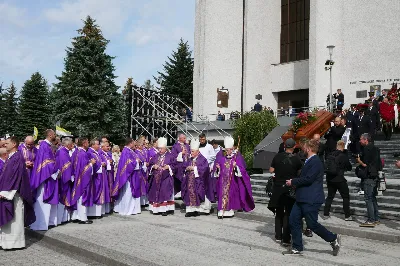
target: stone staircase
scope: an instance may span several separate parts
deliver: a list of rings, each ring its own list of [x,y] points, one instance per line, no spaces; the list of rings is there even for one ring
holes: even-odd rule
[[[394,158],[393,153],[398,152],[400,153],[400,135],[394,134],[391,141],[375,140],[375,145],[380,148],[381,156],[385,161],[384,171],[386,175],[387,189],[382,195],[378,195],[377,199],[381,218],[388,219],[400,220],[400,170],[395,167],[396,160],[400,160],[400,158]],[[360,179],[357,178],[354,172],[355,166],[351,172],[346,172],[345,176],[348,182],[350,193],[350,204],[352,214],[358,216],[366,216],[366,205],[363,196],[358,195]],[[270,173],[266,174],[256,174],[251,176],[251,182],[253,190],[253,196],[255,201],[259,203],[263,203],[267,204],[269,199],[265,192],[265,187]],[[340,194],[337,193],[331,207],[331,212],[338,213],[343,213],[342,200]],[[326,183],[324,185],[325,194],[327,194]]]

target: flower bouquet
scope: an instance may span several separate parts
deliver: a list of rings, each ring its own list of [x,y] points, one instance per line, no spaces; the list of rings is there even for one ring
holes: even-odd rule
[[[289,131],[291,131],[295,133],[302,127],[315,121],[316,121],[317,117],[316,114],[317,110],[315,110],[311,112],[310,111],[304,112],[299,113],[293,120],[293,121],[289,128]]]

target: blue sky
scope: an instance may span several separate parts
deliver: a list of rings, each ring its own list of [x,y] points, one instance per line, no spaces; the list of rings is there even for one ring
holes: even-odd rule
[[[180,38],[188,41],[193,50],[195,4],[195,0],[51,0],[0,0],[0,80],[7,87],[13,80],[19,90],[32,73],[39,71],[48,81],[49,85],[57,81],[55,76],[62,73],[66,47],[71,45],[71,38],[77,35],[76,30],[82,27],[82,20],[88,15],[92,16],[103,31],[105,38],[110,40],[107,52],[116,58],[113,62],[116,68],[116,85],[123,87],[128,77],[132,77],[137,84],[141,85],[147,79],[151,79],[162,67],[168,56],[176,49]]]

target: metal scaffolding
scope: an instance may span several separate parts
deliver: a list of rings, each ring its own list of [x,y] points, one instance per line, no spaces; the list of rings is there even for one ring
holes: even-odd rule
[[[178,126],[184,123],[188,123],[195,128],[191,121],[187,121],[185,116],[182,111],[190,108],[178,98],[162,92],[141,87],[132,86],[131,125],[130,137],[136,139],[143,135],[153,138],[158,137],[166,137],[169,145],[173,144],[177,138]],[[193,137],[187,130],[185,134]],[[201,132],[195,129],[196,133],[200,133]]]

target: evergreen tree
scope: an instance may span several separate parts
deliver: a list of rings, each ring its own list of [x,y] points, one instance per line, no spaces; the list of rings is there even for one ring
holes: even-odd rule
[[[116,127],[122,123],[123,118],[118,110],[121,96],[118,92],[118,86],[115,85],[114,80],[116,77],[113,72],[115,68],[111,61],[115,58],[105,53],[109,41],[104,38],[100,28],[96,25],[95,20],[88,16],[84,22],[83,28],[78,30],[78,36],[72,39],[72,47],[68,47],[66,51],[65,65],[65,69],[60,77],[57,77],[59,81],[55,86],[60,98],[56,105],[57,113],[56,118],[60,123],[62,127],[82,136],[96,137],[114,132]]]
[[[18,135],[16,125],[17,127],[18,111],[18,100],[16,87],[15,87],[13,81],[10,86],[7,89],[4,95],[4,115],[2,123],[4,124],[4,134],[11,134]]]
[[[40,138],[44,137],[43,134],[45,130],[51,126],[50,121],[51,117],[51,113],[49,103],[49,92],[47,82],[39,72],[35,72],[37,73],[32,74],[31,78],[25,82],[22,88],[20,95],[19,107],[18,132],[18,136],[23,136],[32,135],[34,126],[38,127],[39,136]]]
[[[0,121],[4,121],[5,119],[4,107],[5,105],[5,99],[4,94],[3,83],[1,83],[0,86]],[[0,124],[0,136],[3,136],[5,133],[5,123],[3,122],[1,123]]]
[[[164,73],[158,72],[160,76],[161,80],[160,82],[162,86],[161,87],[164,92],[177,96],[184,102],[188,105],[192,105],[193,99],[193,57],[192,59],[190,48],[187,42],[185,42],[181,38],[177,51],[173,51],[172,57],[168,57],[168,60],[163,66]]]
[[[135,84],[134,85],[133,80],[132,78],[128,78],[128,79],[125,86],[124,87],[123,93],[125,102],[125,110],[124,108],[125,120],[126,126],[125,131],[129,133],[128,135],[130,136],[131,130],[132,120],[131,116],[132,108],[132,98],[133,96],[132,89]]]

